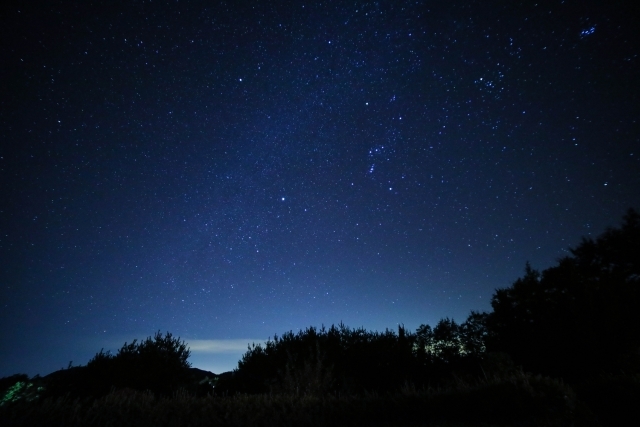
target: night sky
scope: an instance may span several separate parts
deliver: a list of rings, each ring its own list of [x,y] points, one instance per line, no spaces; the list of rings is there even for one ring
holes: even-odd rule
[[[630,1],[451,1],[305,2],[128,1],[119,6],[67,1],[27,2],[2,7],[0,31],[0,377],[19,372],[44,375],[70,364],[83,365],[102,348],[116,350],[126,341],[168,331],[191,345],[193,366],[217,372],[233,369],[247,345],[286,331],[339,323],[379,331],[402,324],[412,330],[448,316],[462,322],[472,310],[489,310],[492,293],[522,276],[527,260],[538,270],[550,267],[584,236],[598,236],[609,226],[618,226],[628,207],[640,208],[640,12]]]

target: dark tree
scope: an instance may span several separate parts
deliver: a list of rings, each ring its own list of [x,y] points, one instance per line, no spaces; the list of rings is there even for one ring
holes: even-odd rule
[[[129,344],[125,343],[115,356],[101,352],[96,355],[87,365],[88,371],[104,378],[104,383],[109,383],[117,388],[124,387],[141,390],[147,389],[159,394],[168,395],[174,392],[184,384],[188,369],[191,365],[188,361],[190,351],[184,342],[167,332],[164,336],[158,331],[154,337],[150,337],[139,343],[135,340]]]
[[[486,348],[485,343],[487,333],[485,323],[488,314],[472,311],[465,322],[460,325],[460,339],[463,353],[468,356],[479,357],[485,352]]]
[[[467,320],[461,324],[456,323],[453,319],[445,318],[440,320],[434,328],[428,325],[420,325],[416,332],[416,353],[429,362],[439,361],[446,364],[450,364],[463,359],[478,358],[485,352],[485,346],[486,330],[485,326],[486,314],[472,311]]]
[[[571,255],[559,260],[557,265],[540,273],[527,264],[524,277],[520,278],[509,288],[497,290],[492,299],[493,312],[487,315],[487,350],[506,352],[527,370],[572,379],[630,368],[636,361],[640,347],[640,230],[640,215],[631,209],[624,218],[621,228],[609,229],[595,240],[584,238],[578,247],[570,250]]]
[[[191,353],[184,342],[168,333],[163,336],[159,331],[155,336],[140,342],[136,340],[129,344],[125,343],[116,355],[101,350],[88,362],[87,366],[73,367],[53,373],[47,377],[47,395],[57,396],[69,393],[73,396],[88,397],[100,397],[113,389],[128,388],[142,391],[149,390],[158,395],[169,396],[180,388],[187,386],[190,364],[187,360]]]

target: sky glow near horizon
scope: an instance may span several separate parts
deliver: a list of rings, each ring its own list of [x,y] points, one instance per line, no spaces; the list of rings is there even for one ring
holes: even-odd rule
[[[550,267],[584,236],[596,236],[620,222],[628,207],[640,208],[640,111],[638,10],[620,1],[597,5],[574,1],[542,1],[530,4],[483,1],[322,3],[294,4],[290,2],[176,3],[133,1],[123,6],[96,6],[82,2],[9,5],[0,25],[2,40],[0,186],[3,196],[0,211],[0,377],[20,373],[44,375],[69,364],[83,365],[101,349],[116,351],[126,342],[168,331],[190,344],[193,366],[218,372],[233,369],[249,343],[313,326],[338,324],[380,331],[404,324],[410,331],[448,316],[462,323],[471,310],[489,310],[493,290],[511,285],[522,274],[527,260],[536,270]]]

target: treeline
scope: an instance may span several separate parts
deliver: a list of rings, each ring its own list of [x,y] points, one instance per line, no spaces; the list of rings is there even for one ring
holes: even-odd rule
[[[139,343],[136,339],[130,343],[126,343],[114,354],[101,350],[84,366],[72,366],[52,373],[44,377],[29,378],[23,373],[0,379],[0,391],[4,391],[0,406],[19,400],[35,401],[66,396],[73,398],[100,398],[115,390],[125,389],[143,391],[149,391],[158,396],[168,397],[181,390],[186,390],[193,393],[202,393],[210,390],[209,384],[203,380],[203,388],[199,383],[203,378],[194,378],[197,373],[188,361],[190,353],[186,343],[168,333],[164,335],[157,331],[154,337],[149,337]]]
[[[379,392],[393,392],[407,384],[419,387],[444,385],[456,378],[475,378],[508,372],[520,367],[525,371],[561,379],[573,384],[580,384],[610,375],[632,376],[640,372],[640,221],[640,214],[629,209],[620,228],[609,229],[595,240],[586,238],[555,266],[540,272],[535,270],[527,263],[524,277],[517,279],[511,287],[496,290],[491,302],[493,311],[486,313],[472,312],[462,325],[451,319],[443,319],[434,327],[422,325],[413,333],[400,326],[397,331],[372,332],[361,329],[351,329],[341,324],[327,329],[311,327],[297,333],[288,332],[262,345],[252,345],[244,355],[235,372],[219,381],[218,392],[267,393],[281,392],[305,394]]]
[[[101,351],[86,365],[56,372],[43,379],[18,375],[0,380],[0,391],[4,390],[1,407],[16,401],[41,402],[49,398],[71,397],[101,399],[116,390],[147,391],[166,399],[180,392],[196,396],[238,397],[246,395],[333,399],[379,396],[418,395],[432,403],[439,399],[432,390],[509,390],[526,395],[527,402],[542,396],[567,396],[575,391],[578,400],[559,400],[569,412],[579,410],[601,420],[634,419],[640,422],[635,406],[640,397],[640,226],[640,214],[630,209],[619,228],[611,228],[594,240],[586,238],[556,265],[541,272],[526,264],[524,275],[507,288],[496,290],[491,301],[492,311],[486,313],[472,312],[462,324],[446,317],[434,326],[422,325],[414,332],[401,327],[381,332],[353,329],[342,324],[324,328],[310,327],[297,333],[287,332],[260,345],[251,345],[234,371],[211,378],[189,366],[187,345],[168,333],[125,345],[114,355]],[[495,401],[514,398],[505,394]],[[452,401],[464,401],[461,394]],[[476,394],[482,399],[484,391]]]
[[[329,394],[361,394],[367,392],[387,393],[397,391],[406,386],[417,387],[442,385],[451,378],[453,371],[459,376],[476,377],[485,369],[492,369],[483,357],[484,347],[478,340],[478,326],[475,322],[479,315],[474,313],[468,321],[460,325],[449,319],[443,319],[433,328],[422,325],[415,334],[400,326],[397,331],[389,330],[378,332],[349,328],[343,324],[320,328],[310,327],[295,334],[291,331],[267,341],[265,345],[252,345],[238,363],[238,367],[231,375],[223,376],[216,386],[216,393],[278,393],[319,396]]]

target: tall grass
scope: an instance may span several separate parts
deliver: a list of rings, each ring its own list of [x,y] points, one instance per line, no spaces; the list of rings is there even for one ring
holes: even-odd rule
[[[101,398],[95,399],[50,398],[35,402],[19,401],[0,407],[0,425],[7,426],[175,426],[235,426],[239,427],[280,426],[456,426],[502,425],[535,426],[571,426],[576,419],[576,400],[571,389],[560,381],[519,373],[505,377],[484,378],[473,383],[459,380],[447,387],[418,389],[408,382],[399,393],[384,395],[372,393],[361,395],[332,395],[322,396],[282,394],[195,397],[184,391],[177,392],[172,397],[160,398],[149,392],[140,392],[128,389],[116,390]]]

